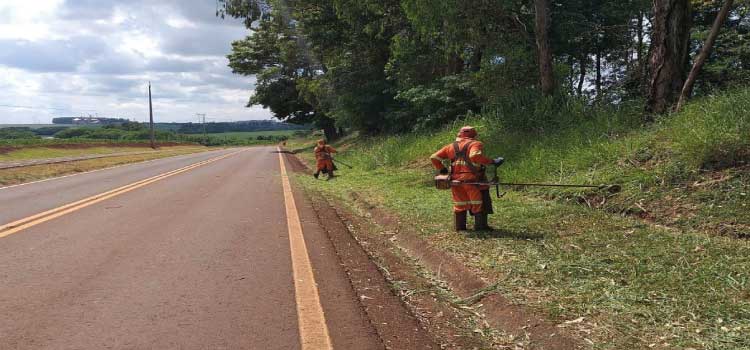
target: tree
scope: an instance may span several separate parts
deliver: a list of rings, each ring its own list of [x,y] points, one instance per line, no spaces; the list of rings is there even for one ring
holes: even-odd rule
[[[261,105],[270,109],[276,118],[288,122],[298,124],[314,124],[323,129],[328,139],[333,140],[339,136],[333,120],[306,100],[299,88],[300,81],[316,75],[321,68],[311,60],[303,48],[299,44],[300,39],[295,24],[278,13],[271,13],[260,19],[258,24],[253,27],[253,33],[244,39],[232,43],[232,53],[228,54],[229,64],[234,73],[256,77],[257,81],[254,94],[248,102],[248,106]]]
[[[691,5],[689,0],[653,0],[653,27],[651,35],[651,53],[649,59],[649,67],[651,75],[647,103],[646,102],[647,121],[653,120],[653,114],[662,114],[668,111],[678,98],[684,82],[689,55],[689,43],[691,23]]]
[[[218,0],[218,14],[243,18],[252,35],[234,45],[229,64],[236,73],[257,76],[256,90],[248,103],[269,107],[277,118],[294,123],[315,123],[331,137],[344,127],[367,134],[439,127],[471,112],[494,111],[507,127],[535,129],[556,119],[556,106],[573,95],[591,102],[615,104],[646,98],[647,119],[669,110],[676,103],[685,82],[689,57],[700,48],[700,42],[720,11],[721,1],[687,0],[319,0]],[[726,30],[714,40],[713,54],[706,56],[701,73],[694,76],[695,95],[705,94],[715,89],[750,83],[750,33],[749,4],[737,1],[726,17]],[[539,93],[557,96],[537,107]],[[529,118],[529,110],[539,111]]]
[[[552,51],[549,38],[549,29],[551,20],[550,15],[549,0],[535,0],[535,25],[536,43],[537,47],[541,89],[542,93],[546,95],[550,95],[554,93],[555,85],[553,67]]]
[[[698,74],[709,56],[721,28],[731,9],[733,4],[733,0],[726,0],[719,13],[716,18],[710,33],[697,57],[685,83],[682,89],[676,109],[678,112],[692,93],[693,87]]]

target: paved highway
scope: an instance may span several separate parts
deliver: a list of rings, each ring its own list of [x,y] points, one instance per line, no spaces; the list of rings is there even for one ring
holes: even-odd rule
[[[323,229],[310,215],[298,213],[306,200],[288,186],[284,162],[274,147],[222,150],[176,157],[0,189],[0,349],[382,349],[384,345],[361,306]]]

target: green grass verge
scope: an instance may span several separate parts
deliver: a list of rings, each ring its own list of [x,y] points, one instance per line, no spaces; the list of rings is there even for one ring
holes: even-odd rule
[[[335,181],[317,181],[308,176],[299,176],[296,180],[303,185],[323,192],[341,202],[351,202],[350,192],[356,192],[373,204],[398,212],[405,223],[417,227],[437,246],[458,256],[465,262],[498,282],[502,291],[515,300],[543,310],[553,319],[568,320],[585,317],[578,330],[596,344],[595,349],[645,348],[652,343],[664,347],[722,349],[745,349],[750,346],[750,338],[745,337],[750,328],[750,247],[748,242],[693,233],[679,234],[647,225],[639,221],[581,207],[531,198],[512,192],[495,202],[496,215],[491,217],[491,224],[500,230],[496,234],[465,237],[451,232],[451,205],[449,192],[435,190],[421,171],[407,170],[396,172],[385,170],[343,170]]]
[[[644,127],[636,111],[575,111],[570,123],[554,133],[513,133],[504,129],[500,120],[476,117],[462,122],[477,125],[489,155],[504,155],[508,160],[501,173],[505,180],[620,184],[623,191],[615,195],[595,191],[540,189],[512,192],[496,202],[491,222],[499,232],[465,237],[451,232],[450,192],[433,189],[428,155],[453,138],[460,123],[438,132],[391,137],[346,139],[336,144],[341,153],[338,157],[356,168],[340,170],[340,177],[331,182],[315,181],[311,176],[300,176],[295,180],[309,188],[319,190],[343,204],[355,205],[351,192],[400,215],[403,222],[418,228],[433,244],[453,254],[485,276],[498,282],[503,294],[538,309],[557,321],[584,318],[582,322],[567,325],[598,349],[649,348],[750,349],[750,241],[739,239],[750,221],[747,157],[750,123],[744,111],[750,109],[750,90],[709,98],[689,105],[685,111]],[[307,142],[289,142],[294,148],[309,146]],[[311,159],[308,147],[301,156]],[[669,224],[672,228],[656,225],[652,222]]]

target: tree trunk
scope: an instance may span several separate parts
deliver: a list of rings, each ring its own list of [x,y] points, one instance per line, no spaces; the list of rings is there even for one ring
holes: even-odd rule
[[[691,25],[691,6],[689,0],[654,0],[653,5],[654,19],[651,37],[651,53],[649,59],[649,66],[651,74],[646,110],[647,114],[646,121],[653,121],[653,114],[662,114],[668,111],[677,99],[683,86],[688,58],[690,29]]]
[[[636,33],[637,31],[637,60],[639,67],[642,66],[643,62],[644,38],[644,32],[643,27],[644,23],[643,19],[644,15],[640,10],[638,14],[637,28]]]
[[[733,0],[727,0],[722,7],[713,24],[711,31],[694,63],[694,64],[682,89],[676,109],[678,112],[692,93],[693,87],[698,74],[711,52],[714,44],[722,26],[733,4]]]
[[[571,74],[566,74],[567,79],[567,83],[568,85],[566,90],[569,91],[575,91],[576,81],[575,77],[572,73],[572,71],[575,65],[575,57],[572,55],[568,55],[568,60],[567,65],[571,70]]]
[[[602,84],[601,63],[602,65],[601,58],[601,49],[597,47],[596,58],[596,79],[595,83],[596,91],[596,100],[600,100],[601,98],[602,88]]]
[[[455,53],[451,53],[448,59],[447,70],[446,75],[450,75],[459,74],[463,72],[464,67],[465,63],[459,54]]]
[[[582,54],[580,58],[580,76],[578,84],[577,91],[579,96],[582,95],[582,91],[586,76],[587,73],[586,70],[587,59],[585,54]]]
[[[472,56],[469,63],[469,67],[470,71],[475,72],[476,72],[480,71],[483,54],[483,48],[481,47],[477,47],[472,54]]]
[[[549,4],[548,0],[535,0],[535,10],[536,14],[535,23],[536,40],[540,73],[540,81],[543,94],[548,95],[553,94],[555,86],[552,59],[552,55],[549,38],[549,31],[551,19]]]
[[[637,45],[636,49],[637,53],[637,59],[635,63],[634,69],[635,71],[633,76],[637,84],[637,90],[639,94],[642,93],[644,85],[644,80],[646,76],[646,71],[647,63],[643,56],[647,56],[644,52],[645,47],[644,42],[645,33],[644,32],[644,14],[641,10],[638,13],[637,27],[636,29]]]
[[[326,140],[331,141],[338,139],[339,135],[338,131],[335,125],[335,121],[331,118],[326,116],[320,116],[317,121],[316,124],[323,130]]]

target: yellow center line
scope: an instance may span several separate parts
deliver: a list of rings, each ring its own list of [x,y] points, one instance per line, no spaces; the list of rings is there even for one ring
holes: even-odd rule
[[[31,227],[56,218],[122,194],[164,179],[231,156],[243,151],[239,151],[206,160],[177,169],[142,180],[102,193],[95,195],[40,213],[0,226],[0,238],[5,237]]]
[[[302,350],[331,350],[332,346],[323,310],[321,304],[310,260],[308,255],[300,221],[290,184],[281,149],[277,148],[279,152],[279,157],[286,212],[291,254],[300,340]]]

